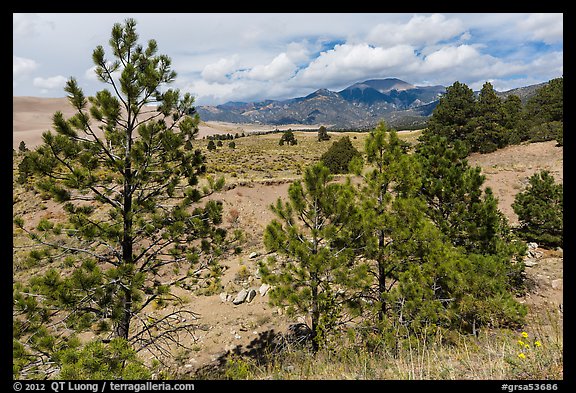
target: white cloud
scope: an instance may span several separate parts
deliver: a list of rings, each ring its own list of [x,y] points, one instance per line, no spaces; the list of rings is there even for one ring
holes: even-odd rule
[[[46,24],[41,18],[38,14],[30,13],[25,14],[21,13],[13,13],[13,36],[19,38],[28,38],[33,37],[38,35],[40,30],[42,26]]]
[[[286,53],[281,53],[272,60],[269,64],[263,65],[258,65],[252,68],[247,74],[248,77],[255,80],[266,81],[272,81],[284,79],[288,79],[293,75],[297,68],[295,64],[290,59]]]
[[[34,78],[33,82],[33,86],[44,89],[50,90],[59,88],[61,89],[66,85],[67,79],[63,76],[59,75],[57,76],[45,78],[39,77]]]
[[[475,48],[469,45],[464,44],[457,46],[446,46],[426,56],[422,66],[422,71],[430,73],[456,67],[465,63],[469,65],[471,60],[480,58],[480,53]]]
[[[296,75],[301,82],[320,84],[340,80],[351,80],[355,78],[363,78],[367,76],[377,77],[392,76],[402,69],[409,68],[416,58],[413,48],[407,45],[398,45],[390,48],[374,47],[367,44],[358,44],[354,45],[342,44],[336,46],[332,49],[321,53],[319,57],[310,63],[308,67],[302,70]]]
[[[518,24],[519,29],[528,33],[529,37],[534,40],[541,40],[546,43],[550,44],[563,41],[563,14],[547,13],[541,13],[539,14],[530,14],[527,19],[519,21]]]
[[[226,83],[230,74],[237,70],[239,58],[236,54],[226,58],[221,58],[215,63],[210,64],[206,65],[202,71],[201,75],[204,80],[209,83]]]
[[[392,46],[400,44],[405,44],[419,47],[423,45],[428,45],[452,38],[465,33],[465,29],[463,23],[458,19],[447,19],[443,14],[434,14],[430,16],[413,16],[406,24],[396,23],[392,23],[380,24],[374,27],[368,35],[368,39],[370,42],[384,46]]]
[[[17,78],[30,73],[36,69],[38,65],[34,60],[20,57],[13,55],[13,78]]]

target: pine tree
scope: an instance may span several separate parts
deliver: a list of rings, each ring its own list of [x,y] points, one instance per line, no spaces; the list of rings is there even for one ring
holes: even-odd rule
[[[387,315],[389,307],[387,295],[398,280],[400,274],[406,267],[409,257],[407,250],[407,243],[417,229],[418,223],[422,218],[423,204],[414,197],[419,187],[420,176],[418,164],[413,155],[408,155],[408,145],[400,140],[395,130],[388,128],[382,121],[375,130],[371,131],[366,141],[365,149],[367,156],[367,163],[370,168],[363,176],[364,182],[359,193],[361,210],[361,250],[364,258],[376,262],[369,266],[376,281],[373,292],[370,296],[378,307],[377,316],[381,323]]]
[[[178,299],[170,290],[176,284],[184,284],[202,271],[218,271],[212,254],[223,241],[226,232],[214,226],[221,222],[222,203],[213,200],[201,206],[201,199],[214,190],[197,190],[198,179],[205,171],[204,158],[200,151],[189,149],[198,132],[198,116],[193,114],[193,97],[165,87],[176,79],[169,57],[157,54],[156,40],[149,40],[146,47],[138,43],[135,19],[113,25],[110,41],[113,59],[107,59],[103,46],[97,46],[92,55],[97,78],[109,87],[87,98],[73,77],[67,83],[65,89],[76,114],[67,120],[60,111],[53,115],[54,133],[43,133],[43,144],[29,154],[29,164],[38,178],[37,188],[63,206],[69,221],[64,228],[44,219],[33,231],[18,217],[14,222],[45,248],[42,252],[34,251],[30,258],[60,260],[69,268],[61,270],[49,269],[45,275],[36,279],[34,290],[53,310],[51,317],[62,320],[66,327],[79,331],[90,330],[97,326],[102,335],[124,339],[136,350],[147,348],[164,354],[180,333],[192,332],[197,317],[194,312],[177,307],[161,316],[144,316],[145,310],[152,305]],[[174,272],[176,268],[182,273],[171,280],[164,277],[166,272]],[[147,105],[156,103],[155,110]]]
[[[520,223],[519,233],[526,241],[534,241],[549,246],[563,246],[563,188],[561,184],[556,184],[554,178],[549,171],[544,170],[530,177],[528,188],[516,195],[512,206],[519,219]]]
[[[429,136],[437,135],[446,137],[449,142],[453,142],[457,140],[465,141],[469,133],[473,130],[473,126],[470,120],[476,116],[476,101],[473,91],[465,84],[457,81],[446,89],[446,93],[441,97],[430,118],[427,123],[427,127],[420,137],[422,141],[426,140]]]
[[[345,309],[352,310],[357,302],[356,296],[366,282],[366,273],[364,269],[353,265],[354,252],[348,245],[347,228],[355,218],[356,214],[354,207],[350,202],[353,197],[353,189],[349,182],[343,184],[331,183],[332,177],[328,169],[319,163],[306,168],[303,179],[293,182],[288,190],[289,200],[283,203],[280,198],[271,208],[278,218],[269,223],[264,232],[264,242],[268,250],[286,257],[282,260],[273,258],[259,264],[263,282],[274,285],[270,292],[270,300],[272,304],[289,307],[287,312],[292,313],[298,312],[310,317],[310,330],[313,350],[317,351],[325,342],[330,331],[349,314],[344,314]]]
[[[24,141],[21,141],[19,145],[18,151],[21,153],[25,153],[25,152],[29,151],[29,150],[26,145]]]
[[[528,136],[523,131],[523,109],[521,100],[519,96],[511,94],[502,102],[503,120],[503,125],[508,133],[508,144],[517,144],[528,139]]]
[[[507,145],[508,141],[506,130],[503,125],[504,121],[504,116],[501,99],[496,94],[491,83],[486,82],[481,89],[476,106],[476,117],[470,120],[474,127],[466,137],[468,143],[471,151],[476,152],[487,153],[492,152]]]

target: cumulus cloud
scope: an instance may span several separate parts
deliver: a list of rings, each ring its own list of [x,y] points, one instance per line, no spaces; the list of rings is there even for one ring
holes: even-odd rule
[[[440,71],[445,69],[459,66],[463,64],[470,64],[470,61],[474,59],[478,59],[481,55],[473,46],[464,44],[457,46],[446,46],[426,56],[423,62],[422,71],[430,73]]]
[[[418,47],[433,44],[443,40],[447,40],[465,33],[465,28],[463,24],[459,19],[455,18],[448,19],[443,14],[435,14],[428,16],[413,16],[406,24],[396,23],[390,23],[380,24],[374,27],[366,38],[372,43],[384,46],[392,46],[402,44],[412,45]]]
[[[59,75],[57,76],[49,77],[47,78],[37,77],[33,79],[33,86],[43,89],[50,90],[64,87],[68,79],[63,76]]]
[[[327,82],[339,80],[348,80],[365,77],[369,75],[382,77],[392,75],[402,68],[410,67],[415,61],[414,49],[407,45],[399,45],[388,48],[370,46],[364,43],[351,45],[347,44],[336,45],[333,49],[323,52],[304,69],[299,72],[297,76],[301,82]]]
[[[17,78],[30,73],[36,69],[38,65],[34,60],[20,57],[13,55],[13,78]]]
[[[283,79],[288,79],[293,75],[297,68],[297,67],[290,59],[286,53],[281,53],[274,58],[269,64],[263,65],[257,65],[245,74],[251,79],[265,81],[273,81]]]
[[[227,82],[230,74],[237,70],[238,64],[238,55],[233,55],[227,58],[220,58],[217,62],[206,65],[202,71],[201,75],[204,80],[209,83],[223,83]]]
[[[550,44],[563,41],[563,14],[547,13],[541,13],[539,14],[531,14],[525,19],[518,22],[519,29],[528,33],[530,38],[534,40],[540,40],[548,44]]]

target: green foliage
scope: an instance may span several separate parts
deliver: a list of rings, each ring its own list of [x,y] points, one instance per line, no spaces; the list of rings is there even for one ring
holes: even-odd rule
[[[331,136],[328,134],[325,126],[320,126],[318,130],[318,140],[319,142],[329,140],[331,139]]]
[[[466,136],[465,138],[472,152],[489,153],[508,145],[508,133],[506,129],[503,125],[504,121],[504,115],[502,101],[496,94],[491,84],[487,81],[481,90],[475,106],[475,118],[469,122],[473,127]]]
[[[503,101],[499,98],[489,82],[484,83],[477,100],[472,91],[464,84],[457,82],[447,88],[446,94],[442,97],[428,122],[427,128],[423,133],[420,139],[424,143],[432,136],[444,136],[450,144],[459,141],[464,142],[471,152],[489,153],[511,144],[516,144],[528,140],[535,142],[557,139],[562,145],[563,121],[563,78],[556,78],[537,90],[536,94],[529,99],[524,108],[519,97],[511,94]]]
[[[288,311],[309,314],[311,319],[312,343],[315,351],[322,346],[327,336],[341,318],[343,309],[354,310],[356,303],[356,295],[364,285],[366,278],[365,268],[352,265],[353,253],[346,243],[348,238],[346,226],[356,219],[356,213],[350,201],[353,197],[352,186],[348,183],[331,183],[332,177],[326,167],[319,163],[306,168],[303,181],[295,181],[289,188],[289,200],[284,203],[279,198],[276,204],[271,207],[278,219],[273,220],[265,229],[264,242],[267,249],[286,256],[285,261],[272,258],[259,264],[263,282],[271,284],[273,288],[269,293],[271,304],[288,307]]]
[[[428,136],[435,135],[446,137],[448,141],[453,142],[457,140],[465,140],[467,135],[472,131],[473,127],[470,123],[470,119],[474,118],[476,113],[474,92],[465,84],[457,81],[452,85],[446,88],[446,93],[440,99],[438,104],[435,108],[430,119],[428,120],[427,127],[421,138],[425,140]]]
[[[279,145],[282,146],[285,144],[292,145],[297,145],[297,140],[294,135],[293,131],[289,129],[289,130],[286,131],[282,133],[282,136],[279,142]]]
[[[329,169],[332,174],[337,174],[348,173],[349,169],[349,165],[355,157],[361,156],[360,152],[353,146],[348,135],[334,142],[330,148],[321,156],[320,161]]]
[[[30,151],[29,150],[26,145],[24,141],[21,141],[18,149],[19,153],[24,153],[28,151]]]
[[[519,235],[524,239],[528,241],[534,241],[549,246],[563,246],[563,188],[561,184],[556,184],[552,175],[548,171],[544,170],[530,177],[529,181],[529,185],[526,190],[517,194],[512,206],[520,221]]]
[[[213,140],[211,140],[208,143],[207,148],[210,152],[211,151],[216,149],[216,145]]]
[[[423,177],[421,189],[421,194],[426,200],[428,207],[427,213],[432,220],[455,246],[461,246],[470,252],[489,253],[496,252],[498,242],[502,235],[508,231],[508,226],[502,213],[498,210],[497,203],[490,189],[483,190],[483,184],[486,178],[481,173],[480,167],[470,167],[466,159],[467,151],[463,144],[457,140],[452,147],[445,138],[434,136],[429,138],[428,142],[420,144],[416,150],[423,169]]]
[[[145,380],[151,378],[151,374],[148,368],[140,361],[136,358],[136,353],[128,342],[121,338],[115,338],[108,343],[104,343],[100,341],[92,341],[83,346],[82,349],[72,348],[61,351],[57,354],[56,360],[62,365],[58,379],[77,380]]]

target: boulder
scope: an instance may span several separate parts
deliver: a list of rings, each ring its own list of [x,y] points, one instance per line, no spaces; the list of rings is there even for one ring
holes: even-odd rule
[[[251,302],[254,298],[256,295],[256,290],[254,289],[250,289],[248,292],[245,300],[247,301],[245,302]]]
[[[232,302],[235,306],[236,305],[243,303],[245,301],[248,294],[248,292],[246,289],[242,289],[237,295]]]
[[[262,284],[259,289],[259,292],[262,297],[265,296],[270,288],[270,285],[268,284]]]

